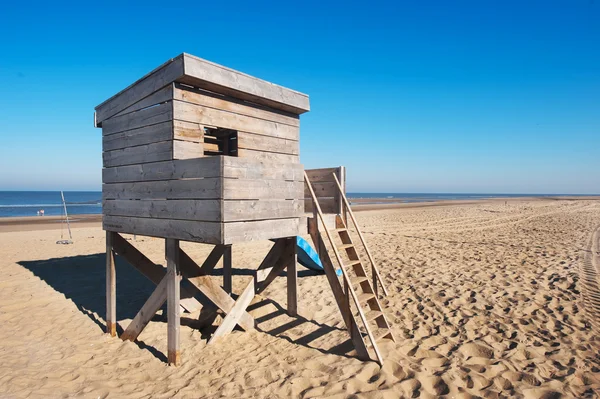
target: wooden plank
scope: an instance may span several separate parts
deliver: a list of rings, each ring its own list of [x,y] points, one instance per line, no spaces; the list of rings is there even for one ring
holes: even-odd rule
[[[321,182],[313,183],[311,181],[315,195],[319,198],[325,197],[323,198],[337,197],[339,194],[338,189],[334,181],[330,182]],[[303,197],[310,198],[310,193],[307,188],[305,188]]]
[[[173,158],[173,143],[171,140],[143,145],[119,149],[111,151],[106,151],[102,153],[104,167],[113,167],[150,162],[154,162],[168,160]]]
[[[319,203],[321,207],[322,212],[326,214],[337,214],[338,210],[338,203],[335,197],[326,198],[320,197],[322,198],[318,198]],[[304,202],[304,206],[305,212],[309,213],[313,213],[313,202],[311,198],[305,198]]]
[[[154,263],[144,255],[136,248],[117,233],[114,233],[113,246],[115,252],[146,277],[155,284],[160,284],[166,273],[166,269],[163,267]],[[185,287],[182,287],[182,297],[181,304],[182,308],[192,314],[203,307],[194,297],[196,295]]]
[[[298,313],[298,293],[297,270],[297,255],[296,238],[294,237],[287,240],[289,249],[288,257],[284,261],[287,266],[287,312],[289,316],[295,317]]]
[[[103,200],[103,215],[142,217],[149,218],[191,220],[217,222],[221,221],[221,200]],[[279,204],[273,204],[280,209],[284,207]],[[288,217],[294,216],[291,213]]]
[[[247,158],[262,162],[269,162],[273,164],[288,164],[299,163],[299,155],[294,155],[284,154],[269,152],[245,149],[238,149],[238,157]]]
[[[241,131],[299,141],[299,128],[297,127],[238,114],[234,114],[226,111],[201,106],[181,101],[173,100],[173,119],[210,126]]]
[[[223,287],[224,291],[231,295],[232,291],[232,250],[231,245],[227,245],[225,251],[223,254]]]
[[[297,182],[270,180],[254,179],[223,179],[223,198],[233,200],[254,199],[299,199],[303,198],[303,182]]]
[[[269,162],[264,162],[254,159],[239,157],[223,157],[223,177],[231,178],[244,179],[283,180],[304,182],[303,165],[296,163],[289,163],[285,164]]]
[[[102,189],[103,199],[209,199],[217,199],[222,198],[221,183],[221,179],[217,178],[205,178],[203,179],[168,180],[126,183],[116,183],[104,184]],[[282,187],[279,191],[283,191],[286,187]]]
[[[179,241],[175,239],[166,239],[166,249],[167,273],[165,277],[167,281],[167,308],[168,330],[168,363],[176,366],[180,364],[180,285],[181,277],[178,265],[179,261]]]
[[[180,55],[172,59],[155,69],[134,83],[102,103],[95,108],[97,126],[102,125],[104,121],[145,98],[164,87],[183,75],[184,71],[183,64],[183,55]]]
[[[185,77],[178,80],[212,91],[225,94],[278,109],[299,114],[310,110],[309,99],[307,95],[251,76],[188,54],[183,53]]]
[[[106,332],[112,336],[116,336],[116,327],[117,323],[116,312],[116,273],[114,255],[113,249],[115,233],[108,231],[106,233]]]
[[[173,144],[173,159],[190,159],[199,158],[204,156],[204,147],[202,143],[189,141],[174,140],[172,144]]]
[[[220,177],[222,168],[222,160],[218,157],[204,157],[204,158],[184,160],[175,160],[145,164],[132,165],[120,167],[103,169],[103,183],[131,182],[182,179]],[[293,170],[293,176],[296,176],[296,169],[286,168],[285,170]],[[231,176],[225,177],[236,177],[230,171]]]
[[[103,217],[103,229],[116,232],[149,236],[153,237],[178,239],[188,241],[212,244],[219,244],[223,243],[222,234],[222,224],[215,222],[202,222],[183,220],[159,219],[128,217],[105,215]]]
[[[103,151],[110,151],[124,148],[171,140],[173,139],[173,129],[171,121],[160,123],[109,135],[102,137]]]
[[[172,102],[165,103],[141,110],[134,113],[124,115],[105,120],[102,127],[102,134],[107,135],[134,129],[159,123],[172,120],[173,116]]]
[[[256,273],[255,280],[257,284],[256,289],[257,294],[261,294],[282,271],[285,267],[285,263],[281,261],[285,258],[285,254],[289,249],[287,238],[278,238],[275,242],[259,266]]]
[[[121,336],[122,341],[123,340],[135,341],[160,308],[161,308],[167,299],[167,287],[168,279],[166,275],[159,283],[156,288]]]
[[[237,141],[238,139],[238,149],[246,149],[259,151],[293,155],[299,155],[299,142],[295,140],[291,140],[275,137],[238,131]]]
[[[229,313],[235,304],[235,301],[216,283],[212,280],[210,276],[201,276],[197,277],[188,278],[188,281],[196,287],[215,305],[225,313]],[[242,316],[238,321],[238,324],[246,331],[254,330],[254,318],[245,311]]]
[[[120,112],[113,116],[115,117],[127,114],[155,105],[172,100],[173,96],[173,86],[174,85],[170,84],[155,92]]]
[[[233,244],[239,242],[254,241],[284,237],[297,236],[300,231],[300,218],[292,218],[288,219],[265,220],[259,221],[237,222],[223,223],[223,244]]]
[[[312,184],[313,183],[324,182],[334,182],[333,173],[337,173],[339,170],[338,166],[337,168],[328,168],[312,169],[308,169],[305,171]]]
[[[224,245],[216,245],[200,267],[182,250],[180,250],[180,262],[181,270],[184,276],[189,279],[189,278],[209,275],[215,267],[217,263],[228,247]]]
[[[173,98],[179,100],[192,103],[198,105],[223,110],[234,113],[286,124],[293,126],[299,126],[299,119],[297,115],[284,112],[256,104],[250,103],[228,96],[176,83]]]
[[[199,142],[203,142],[205,133],[203,125],[197,123],[193,123],[182,121],[174,120],[173,125],[174,139],[185,141]]]
[[[304,211],[304,207],[303,200],[224,200],[222,203],[222,217],[224,222],[244,221],[301,217]]]
[[[207,344],[210,344],[220,337],[229,334],[244,314],[246,309],[252,301],[255,295],[255,288],[254,279],[251,279],[249,283],[237,300],[234,305],[224,318],[221,324],[217,329]]]

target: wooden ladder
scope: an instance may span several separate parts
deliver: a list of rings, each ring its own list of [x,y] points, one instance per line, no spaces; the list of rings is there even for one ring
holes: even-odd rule
[[[323,226],[332,250],[341,269],[344,285],[344,300],[337,300],[338,304],[344,303],[348,306],[344,309],[340,306],[341,315],[348,315],[357,326],[356,317],[357,313],[364,330],[359,332],[361,341],[366,342],[363,333],[367,336],[369,341],[364,346],[368,348],[370,346],[375,354],[376,361],[383,366],[383,358],[377,344],[384,339],[395,340],[378,298],[376,291],[372,285],[359,257],[348,231],[340,215],[336,215],[336,228],[332,230],[328,229],[320,206],[311,184],[305,171],[305,181],[310,193],[319,218]],[[349,210],[349,205],[337,178],[334,173],[335,180],[346,206]],[[380,279],[378,271],[374,267],[373,280],[376,284]],[[349,261],[346,265],[339,251],[345,251]],[[341,241],[341,245],[337,244],[333,237],[333,233],[337,233]],[[355,312],[351,311],[350,302],[354,304]],[[350,214],[356,227],[356,222],[352,213]],[[348,326],[353,339],[352,331],[357,331]],[[369,258],[370,253],[365,245]],[[361,233],[361,240],[365,243]],[[362,310],[366,306],[368,311]],[[382,284],[385,293],[385,288]]]

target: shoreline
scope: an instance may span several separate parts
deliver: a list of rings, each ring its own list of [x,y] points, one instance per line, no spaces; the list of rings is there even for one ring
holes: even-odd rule
[[[587,196],[583,197],[579,196],[531,197],[523,196],[525,197],[518,197],[502,198],[503,197],[464,200],[445,200],[414,202],[398,202],[398,199],[382,198],[359,198],[349,199],[352,203],[352,208],[355,212],[379,210],[424,208],[430,207],[459,206],[488,203],[532,201],[555,201],[559,200],[568,201],[595,200],[600,200],[600,196]],[[0,218],[0,232],[32,231],[43,230],[51,230],[65,228],[63,218],[59,216],[24,216],[20,217],[4,217]],[[71,228],[80,228],[101,226],[102,220],[102,214],[83,214],[79,215],[73,215],[69,217]]]

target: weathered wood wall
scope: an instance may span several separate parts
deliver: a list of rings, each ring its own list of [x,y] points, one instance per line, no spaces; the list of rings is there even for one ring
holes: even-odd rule
[[[306,173],[310,181],[323,213],[342,214],[342,200],[337,186],[333,177],[334,172],[345,192],[345,167],[343,167],[314,169],[306,170]],[[304,186],[305,208],[305,212],[313,212],[313,202],[308,188]]]

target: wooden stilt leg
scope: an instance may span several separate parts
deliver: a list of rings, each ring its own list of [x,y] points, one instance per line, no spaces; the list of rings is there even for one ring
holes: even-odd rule
[[[296,241],[295,237],[288,240],[289,252],[289,257],[286,261],[287,265],[287,308],[289,316],[297,316],[297,260]]]
[[[106,332],[112,336],[116,336],[116,279],[115,262],[113,248],[113,238],[115,233],[106,230]]]
[[[228,245],[225,250],[223,254],[223,287],[224,291],[231,295],[232,291],[232,249],[231,245]]]
[[[166,276],[167,282],[167,305],[168,327],[168,363],[176,366],[180,364],[180,301],[180,283],[181,277],[178,264],[179,252],[179,240],[173,239],[166,239],[166,250],[167,272]]]

